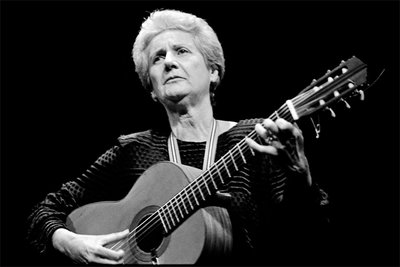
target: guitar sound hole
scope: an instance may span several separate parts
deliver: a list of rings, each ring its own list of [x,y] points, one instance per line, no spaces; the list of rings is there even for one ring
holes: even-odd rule
[[[140,236],[136,236],[137,244],[140,249],[145,252],[151,253],[155,253],[157,249],[161,244],[163,240],[164,236],[164,232],[162,226],[163,225],[157,225],[157,226],[147,229],[147,231]],[[146,220],[146,218],[150,216],[151,215],[148,215],[141,219],[140,224]],[[155,256],[157,255],[152,255]]]

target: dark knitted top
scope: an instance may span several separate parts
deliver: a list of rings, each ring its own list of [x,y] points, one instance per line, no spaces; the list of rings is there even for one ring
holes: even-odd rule
[[[234,250],[234,263],[240,263],[240,258],[245,263],[258,262],[256,254],[260,251],[265,254],[269,251],[277,257],[277,251],[273,252],[284,239],[293,237],[287,228],[303,231],[302,227],[311,225],[324,219],[324,214],[321,209],[328,203],[326,194],[315,183],[310,189],[299,182],[302,178],[281,169],[274,164],[272,159],[263,155],[257,154],[249,161],[240,167],[230,180],[224,190],[232,196],[231,201],[222,203],[228,210],[232,221]],[[45,255],[54,252],[51,243],[51,236],[56,229],[63,227],[66,217],[70,212],[78,207],[88,203],[107,200],[119,200],[125,197],[141,174],[152,165],[158,162],[168,160],[168,150],[167,143],[168,135],[166,131],[150,130],[120,137],[116,145],[112,147],[97,159],[95,163],[76,179],[62,185],[59,191],[48,194],[42,202],[36,205],[28,219],[28,241],[41,253]],[[242,120],[235,126],[219,136],[216,154],[216,161],[254,129],[255,124],[262,119]],[[178,140],[182,164],[202,169],[205,146],[205,142],[186,142]]]

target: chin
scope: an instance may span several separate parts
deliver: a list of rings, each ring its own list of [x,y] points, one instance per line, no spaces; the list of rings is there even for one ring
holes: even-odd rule
[[[172,91],[166,94],[166,99],[167,99],[172,102],[178,102],[185,98],[188,95],[187,92],[183,92],[183,90],[170,90]]]
[[[174,97],[170,97],[169,100],[171,102],[175,104],[182,104],[182,105],[186,103],[186,101],[185,96],[172,96]]]

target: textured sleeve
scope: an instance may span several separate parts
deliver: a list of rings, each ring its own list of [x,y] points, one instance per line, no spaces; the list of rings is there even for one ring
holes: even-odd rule
[[[88,203],[107,199],[117,197],[113,192],[118,190],[113,190],[115,181],[119,174],[121,161],[121,146],[114,146],[97,159],[84,173],[74,180],[64,183],[58,191],[47,194],[44,200],[37,204],[33,209],[27,221],[27,240],[30,245],[41,254],[46,254],[53,250],[51,242],[51,238],[55,230],[59,228],[65,228],[65,220],[69,213],[78,207]]]

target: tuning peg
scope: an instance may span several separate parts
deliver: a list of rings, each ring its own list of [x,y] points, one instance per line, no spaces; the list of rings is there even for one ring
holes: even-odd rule
[[[328,107],[326,107],[326,111],[327,109],[331,114],[331,115],[334,119],[336,116],[335,112],[330,108]]]
[[[340,93],[336,90],[334,91],[334,95],[336,98],[339,97]]]
[[[363,90],[356,90],[356,91],[360,96],[360,100],[363,101],[364,101],[365,97],[364,92]]]
[[[354,91],[360,95],[360,99],[362,102],[365,98],[364,91],[362,90],[357,90],[357,89]],[[351,90],[352,87],[353,89],[355,85],[351,82],[348,84],[348,86]]]
[[[351,107],[347,101],[342,98],[339,100],[344,103],[346,107],[346,108],[350,109]]]
[[[342,74],[346,73],[348,70],[347,68],[342,68],[341,71],[342,69]]]

